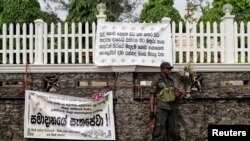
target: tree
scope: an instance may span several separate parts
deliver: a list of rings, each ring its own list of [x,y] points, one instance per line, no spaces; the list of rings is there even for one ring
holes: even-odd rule
[[[187,4],[189,8],[190,6],[190,11],[191,9],[194,13],[194,11],[198,11],[202,13],[202,14],[206,12],[204,11],[208,10],[206,9],[209,8],[210,4],[209,0],[187,0]]]
[[[3,11],[4,4],[4,0],[1,0],[0,3],[0,13],[4,12]]]
[[[120,21],[135,22],[139,21],[139,16],[137,11],[136,13],[136,11],[138,7],[138,6],[142,4],[142,0],[123,0],[122,4],[124,9],[122,13],[119,18]]]
[[[5,23],[7,24],[14,23],[12,24],[21,23],[19,24],[26,23],[31,23],[35,20],[39,18],[40,18],[47,22],[56,22],[57,20],[55,16],[54,18],[51,14],[41,11],[39,2],[36,0],[8,0],[4,2],[4,6],[2,14],[2,20],[1,24]]]
[[[184,18],[186,21],[192,22],[196,20],[194,17],[194,11],[198,10],[197,9],[197,5],[196,5],[190,1],[188,0],[187,2],[186,9],[185,13]]]
[[[69,15],[67,17],[67,21],[71,22],[72,21],[76,22],[79,21],[86,22],[87,20],[91,20],[90,22],[94,20],[95,20],[95,14],[97,14],[96,7],[98,3],[102,2],[106,3],[107,8],[109,12],[105,13],[108,14],[112,12],[115,17],[115,20],[124,21],[135,21],[137,18],[135,14],[134,13],[135,9],[138,7],[142,0],[91,0],[80,0],[82,1],[76,0],[67,0],[69,1],[61,0],[43,0],[43,1],[46,5],[46,11],[56,14],[58,10],[65,11],[69,11]],[[84,17],[89,16],[93,18],[83,18],[84,15]],[[111,18],[112,15],[108,15],[108,19]],[[89,14],[94,11],[96,13]],[[91,12],[86,12],[89,11]]]
[[[43,0],[43,3],[46,4],[46,10],[50,11],[48,12],[56,13],[57,10],[68,10],[69,8],[70,2],[71,0],[66,1],[64,0]],[[54,8],[52,6],[53,4]]]
[[[90,23],[95,21],[96,20],[96,16],[98,13],[96,8],[97,4],[101,2],[100,0],[80,0],[82,1],[76,0],[72,0],[70,4],[69,13],[66,20],[68,22],[90,22]],[[114,21],[118,19],[118,13],[122,13],[120,12],[124,9],[120,6],[122,5],[117,4],[116,1],[108,1],[110,2],[106,3],[107,8],[106,13],[107,16],[109,21]],[[116,12],[114,12],[109,8],[112,8],[113,7],[117,7]],[[122,1],[120,0],[119,0],[117,1]]]
[[[223,10],[223,5],[224,5],[228,3],[232,5],[233,6],[233,10],[231,14],[234,15],[235,15],[235,21],[240,22],[242,21],[246,23],[247,22],[250,20],[250,0],[240,0],[242,1],[236,0],[214,0],[212,3],[212,5],[213,7],[206,11],[201,17],[199,21],[210,22],[214,22],[214,21],[219,23],[224,15]]]
[[[64,14],[67,14],[67,12],[69,8],[71,0],[44,0],[39,2],[42,3],[44,5],[45,11],[51,14],[52,15],[59,15],[57,16],[61,15],[59,16],[63,15],[59,21],[61,22],[65,20]]]
[[[184,18],[186,21],[190,21],[190,22],[198,20],[194,17],[194,13],[197,12],[201,13],[201,14],[205,13],[205,11],[209,8],[210,4],[209,0],[187,0],[186,11],[185,16],[184,14]]]
[[[173,6],[174,1],[172,0],[149,0],[148,2],[143,5],[143,8],[140,15],[140,21],[143,22],[143,21],[148,22],[155,22],[160,21],[163,17],[167,17],[172,18],[170,19],[176,23],[180,23],[178,22],[182,21],[181,17],[178,11]]]
[[[4,5],[4,1],[2,0],[0,2],[0,23],[2,23],[2,14]],[[0,27],[0,29],[1,29],[1,28]]]

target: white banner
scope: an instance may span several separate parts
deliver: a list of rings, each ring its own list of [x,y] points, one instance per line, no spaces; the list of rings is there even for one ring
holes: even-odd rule
[[[115,140],[115,130],[113,108],[113,101],[112,92],[108,92],[102,97],[96,100],[84,98],[61,95],[35,91],[26,90],[25,95],[25,106],[24,129],[24,138],[37,138],[60,139],[90,140]]]
[[[100,66],[118,66],[131,65],[154,66],[159,66],[163,61],[167,61],[172,63],[172,55],[171,32],[170,25],[165,23],[122,23],[106,22],[98,23],[97,27],[96,44],[95,48],[94,61],[95,65]]]

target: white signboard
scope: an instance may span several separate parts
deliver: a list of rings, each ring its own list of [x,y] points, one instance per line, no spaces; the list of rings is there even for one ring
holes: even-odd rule
[[[113,108],[113,101],[112,92],[107,92],[104,96],[100,98],[95,100],[84,98],[67,96],[63,95],[34,91],[27,90],[25,93],[25,107],[24,130],[24,138],[37,138],[60,139],[90,140],[115,140],[115,130]]]
[[[131,65],[154,66],[159,66],[163,61],[167,61],[172,63],[172,57],[171,34],[170,25],[165,23],[122,23],[106,22],[102,22],[97,25],[96,45],[94,57],[95,57],[94,61],[95,65],[100,66],[118,66]]]

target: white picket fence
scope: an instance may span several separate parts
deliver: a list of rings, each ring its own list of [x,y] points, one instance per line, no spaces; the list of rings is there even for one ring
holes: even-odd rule
[[[0,50],[0,57],[1,55],[0,63],[3,64],[27,64],[25,63],[34,64],[80,64],[84,63],[88,64],[91,63],[91,59],[93,51],[93,47],[95,44],[95,34],[96,24],[92,23],[91,27],[92,32],[90,33],[89,23],[85,23],[84,33],[82,28],[83,24],[79,22],[77,25],[73,23],[69,25],[66,22],[63,26],[61,23],[56,24],[47,25],[47,23],[37,23],[37,27],[30,23],[29,25],[23,24],[21,28],[19,24],[14,27],[12,23],[7,27],[6,23],[3,26],[3,33],[0,37],[2,42],[2,47]],[[42,25],[44,27],[38,27]],[[90,39],[91,41],[91,47],[90,44]]]
[[[60,23],[48,25],[40,20],[36,20],[34,24],[13,25],[13,24],[8,25],[4,24],[2,28],[2,33],[0,36],[0,41],[2,45],[0,45],[0,67],[8,65],[25,65],[26,63],[36,65],[52,65],[56,64],[61,65],[75,64],[84,65],[93,65],[93,58],[95,42],[96,27],[96,23],[80,23],[62,24]],[[217,23],[200,23],[199,27],[196,23],[185,23],[185,31],[183,23],[178,23],[180,28],[176,31],[176,23],[172,22],[172,33],[173,55],[174,64],[178,67],[178,64],[184,64],[190,61],[197,65],[201,64],[202,65],[206,64],[211,67],[211,64],[228,64],[248,64],[250,61],[250,25],[249,21],[245,26],[241,21],[239,31],[238,28],[238,24],[234,20],[233,16],[223,18],[219,26]]]
[[[211,24],[209,22],[205,24],[201,22],[199,26],[199,33],[197,30],[197,24],[195,23],[191,24],[186,22],[186,32],[182,33],[183,24],[179,22],[179,28],[180,28],[178,33],[174,32],[172,34],[174,54],[174,63],[182,63],[190,61],[190,60],[195,63],[236,63],[250,63],[250,21],[245,25],[242,21],[239,28],[237,22],[234,22],[233,25],[234,28],[226,27],[229,32],[233,31],[232,34],[226,34],[224,24],[222,21],[219,26],[215,23]],[[172,25],[172,31],[175,31],[175,22]],[[206,27],[206,32],[204,31],[204,27]],[[213,28],[211,32],[211,27]],[[229,43],[234,42],[231,44]],[[219,28],[218,32],[218,26]]]
[[[211,29],[211,25],[209,22],[205,23],[206,27],[203,22],[201,22],[198,27],[199,27],[199,31],[198,33],[197,27],[197,23],[189,24],[191,23],[186,23],[186,31],[185,33],[181,32],[183,31],[183,23],[179,23],[179,32],[173,32],[172,35],[174,50],[174,62],[179,63],[185,63],[190,61],[196,63],[226,63],[225,60],[225,47],[224,34],[223,29],[224,31],[224,26],[222,22],[219,27],[216,23],[212,23],[212,32]],[[175,31],[175,23],[173,23],[172,26],[172,31]],[[220,29],[220,32],[218,32],[218,26]],[[204,30],[205,27],[205,31]]]

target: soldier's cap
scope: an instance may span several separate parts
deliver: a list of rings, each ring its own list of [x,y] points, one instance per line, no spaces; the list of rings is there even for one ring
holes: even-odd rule
[[[171,66],[172,65],[168,62],[162,62],[160,66],[161,69],[173,69],[175,67]]]

